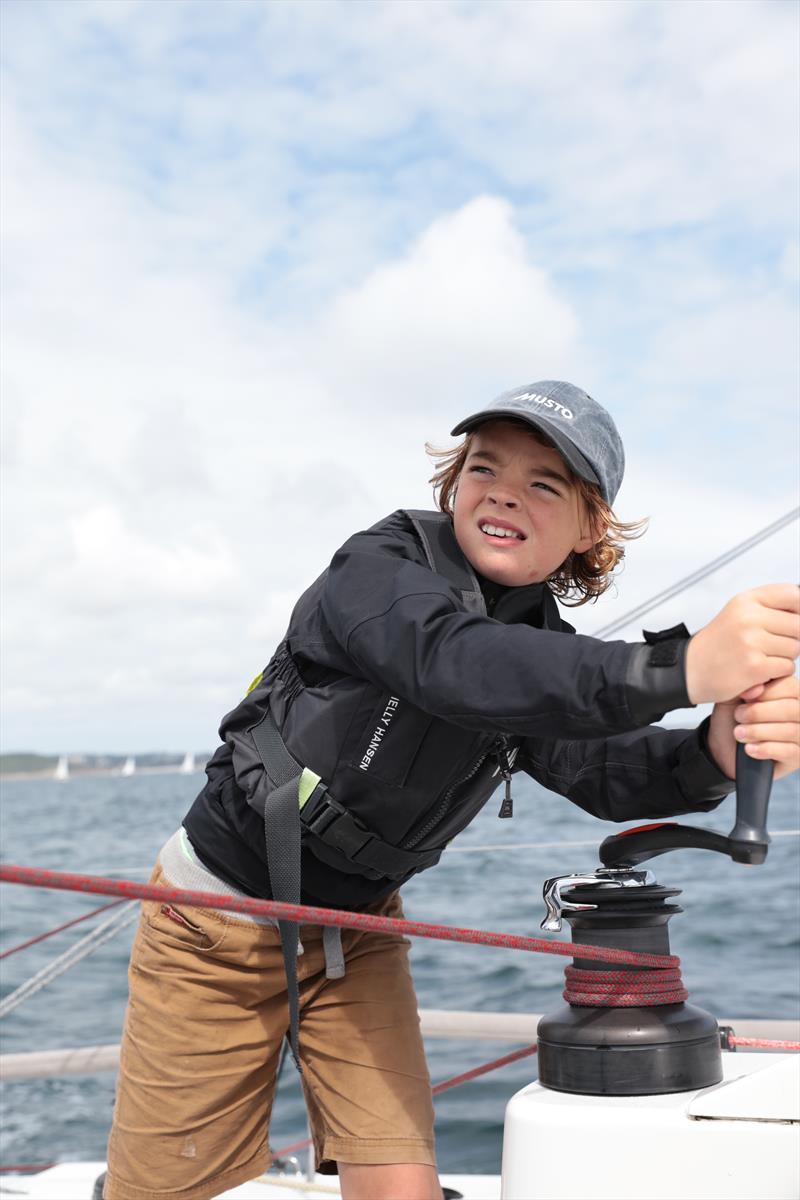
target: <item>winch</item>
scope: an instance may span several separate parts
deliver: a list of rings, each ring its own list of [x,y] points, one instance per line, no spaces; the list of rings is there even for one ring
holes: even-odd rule
[[[577,958],[567,972],[566,1007],[543,1017],[538,1026],[539,1080],[543,1086],[572,1093],[606,1095],[650,1095],[682,1091],[717,1084],[723,1076],[718,1025],[713,1015],[686,1003],[688,994],[681,984],[679,968],[646,970],[623,966],[612,972],[606,963]],[[769,843],[766,820],[773,770],[772,763],[750,759],[740,745],[737,756],[737,806],[735,826],[727,837],[716,832],[673,823],[654,823],[612,835],[602,842],[599,853],[603,866],[591,872],[549,879],[543,888],[547,913],[542,929],[560,931],[563,915],[571,925],[573,943],[618,948],[664,956],[670,955],[668,921],[683,909],[671,902],[681,890],[658,885],[651,870],[636,870],[641,863],[674,849],[693,847],[721,852],[742,863],[764,863]]]
[[[650,823],[606,838],[599,847],[600,868],[546,880],[544,930],[558,931],[566,919],[576,945],[620,949],[658,957],[651,966],[608,963],[576,955],[566,972],[565,1005],[541,1018],[538,1029],[539,1079],[510,1100],[506,1115],[503,1160],[503,1200],[545,1200],[555,1195],[591,1200],[692,1196],[692,1200],[778,1198],[797,1195],[798,1059],[783,1055],[722,1055],[720,1030],[715,1016],[688,1003],[677,958],[664,965],[664,956],[670,956],[668,922],[683,910],[674,902],[681,889],[661,885],[644,863],[671,850],[691,847],[724,853],[737,863],[763,864],[770,840],[765,826],[774,764],[749,758],[741,745],[737,752],[736,821],[729,835],[669,822]],[[744,1095],[743,1088],[774,1075],[767,1118],[760,1092]],[[772,1157],[768,1182],[756,1165],[759,1138]],[[718,1117],[718,1089],[727,1089],[721,1109],[730,1117]]]
[[[567,968],[566,1005],[542,1018],[538,1026],[539,1079],[543,1086],[566,1092],[596,1095],[648,1095],[686,1090],[718,1083],[722,1076],[719,1030],[714,1016],[685,1002],[688,995],[680,980],[680,968],[644,969],[622,965],[610,970],[610,964],[576,957],[572,968]],[[560,929],[562,912],[571,926],[573,943],[627,949],[659,955],[670,955],[668,921],[683,910],[673,901],[680,889],[659,886],[651,872],[620,868],[549,880],[545,891],[551,914],[542,926],[547,929]]]

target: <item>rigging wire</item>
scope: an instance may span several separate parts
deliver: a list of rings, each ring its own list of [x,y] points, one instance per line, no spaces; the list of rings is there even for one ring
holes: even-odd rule
[[[5,1017],[27,998],[35,994],[71,967],[93,952],[128,925],[138,918],[138,905],[130,901],[122,908],[96,927],[62,954],[56,958],[3,999],[0,1005],[0,1018]]]
[[[590,636],[597,638],[604,638],[620,630],[664,601],[670,599],[692,585],[704,579],[714,572],[794,521],[800,516],[800,507],[796,507],[749,538],[730,549],[704,566],[665,589],[622,616],[592,632]]]

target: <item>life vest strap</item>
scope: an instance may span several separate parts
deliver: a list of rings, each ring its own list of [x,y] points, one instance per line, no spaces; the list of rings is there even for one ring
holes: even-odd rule
[[[264,821],[267,863],[273,900],[295,904],[301,903],[301,836],[303,827],[355,863],[366,877],[399,880],[438,861],[442,850],[406,851],[385,842],[369,830],[330,795],[321,779],[304,801],[300,795],[300,783],[304,768],[290,753],[268,709],[262,718],[250,731],[267,775],[272,784],[260,813]],[[299,1054],[299,993],[297,976],[298,928],[294,922],[278,920],[286,977],[290,1022],[289,1041],[295,1063],[302,1073]],[[326,975],[339,979],[344,973],[340,929],[325,930]]]
[[[455,535],[451,518],[447,514],[423,510],[410,510],[403,510],[412,523],[424,549],[430,570],[446,578],[460,592],[464,606],[469,611],[486,615],[486,605],[477,577],[459,546]]]
[[[268,709],[250,731],[270,783],[262,809],[247,797],[264,821],[266,854],[273,900],[296,904],[301,902],[301,836],[303,827],[328,846],[343,854],[366,878],[399,881],[437,862],[443,850],[416,851],[399,849],[378,837],[330,795],[321,779],[306,799],[301,796],[301,780],[305,770],[289,751]],[[405,510],[422,543],[430,569],[446,578],[460,592],[465,609],[485,615],[486,607],[477,577],[459,547],[448,515],[418,510]],[[299,994],[297,974],[298,926],[291,922],[278,920],[286,975],[290,1024],[289,1041],[295,1063],[302,1073],[299,1055]],[[326,972],[334,979],[345,973],[339,929],[325,930]],[[294,667],[286,643],[282,644],[269,671],[271,676]],[[290,682],[296,693],[303,685],[295,670]]]
[[[341,852],[352,862],[358,865],[367,878],[400,880],[408,876],[410,872],[422,870],[438,861],[442,848],[425,851],[410,851],[401,849],[381,839],[333,798],[321,782],[314,790],[300,811],[300,823],[311,833],[317,836],[327,845]]]
[[[256,746],[270,780],[277,786],[269,790],[262,814],[264,822],[267,863],[273,899],[282,902],[299,904],[301,899],[301,840],[299,798],[299,785],[302,769],[287,749],[268,711],[251,731]],[[299,1054],[299,994],[297,972],[299,933],[297,923],[278,920],[287,984],[287,993],[290,1019],[289,1042],[297,1069],[302,1073]]]

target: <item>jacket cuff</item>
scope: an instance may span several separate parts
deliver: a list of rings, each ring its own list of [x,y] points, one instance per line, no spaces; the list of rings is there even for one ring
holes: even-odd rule
[[[687,693],[685,675],[685,659],[690,636],[684,626],[680,625],[660,633],[645,633],[645,643],[633,646],[626,678],[627,706],[638,725],[647,725],[662,718],[666,712],[679,708],[694,707]]]
[[[677,766],[674,775],[678,787],[692,807],[690,811],[710,811],[726,796],[735,790],[735,781],[727,777],[714,762],[707,747],[709,718],[706,718],[697,729],[690,734],[682,745]]]

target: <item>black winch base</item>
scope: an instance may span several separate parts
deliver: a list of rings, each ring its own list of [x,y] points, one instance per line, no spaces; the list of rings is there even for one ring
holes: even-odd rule
[[[539,1082],[546,1088],[575,1094],[620,1096],[653,1095],[694,1090],[721,1082],[722,1062],[717,1020],[704,1010],[683,1002],[662,1005],[627,1007],[587,1007],[567,1004],[540,1019],[538,1031]],[[667,901],[681,892],[655,884],[626,891],[581,885],[563,893],[569,900],[598,905],[594,911],[564,913],[572,926],[572,940],[577,943],[618,947],[655,954],[670,955],[667,922],[681,908]],[[575,965],[587,970],[607,970],[607,964],[575,957]]]

